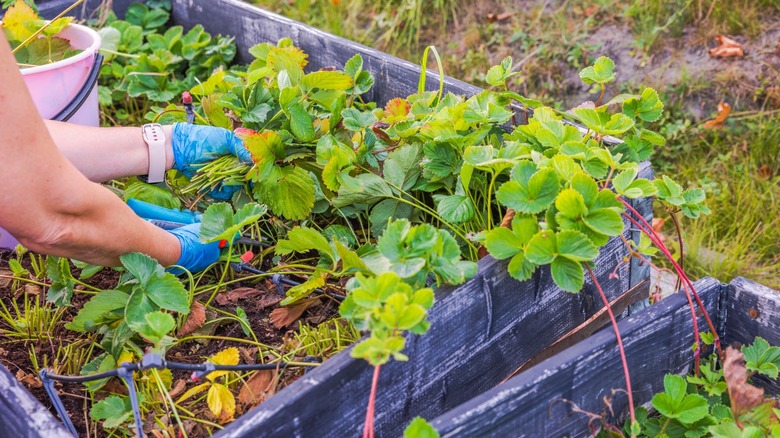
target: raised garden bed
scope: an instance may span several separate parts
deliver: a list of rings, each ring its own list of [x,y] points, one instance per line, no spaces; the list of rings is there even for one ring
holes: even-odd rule
[[[621,425],[628,415],[626,395],[612,390],[622,386],[622,367],[612,329],[606,328],[588,339],[544,361],[502,384],[449,411],[431,423],[444,437],[465,436],[509,436],[521,429],[530,436],[590,436],[589,417],[573,411],[574,404],[583,411],[601,414],[608,420]],[[664,376],[669,373],[686,374],[693,370],[692,339],[692,322],[684,293],[677,293],[638,314],[624,319],[618,324],[621,333],[632,378],[634,402],[636,406],[648,404],[654,395],[663,390]],[[778,292],[742,278],[737,278],[729,284],[723,284],[711,278],[699,280],[695,285],[710,315],[717,315],[716,322],[722,340],[727,344],[749,344],[758,336],[765,338],[772,345],[778,345],[777,329],[780,319],[776,311],[780,303]],[[778,394],[777,381],[757,379],[772,394]],[[699,325],[704,327],[704,320],[699,313]],[[610,400],[609,407],[604,403],[604,396]]]
[[[549,270],[542,267],[528,282],[518,282],[507,275],[507,262],[487,257],[480,261],[478,274],[464,285],[436,289],[437,302],[430,312],[431,329],[425,337],[410,336],[405,353],[412,357],[409,362],[391,362],[382,368],[375,426],[381,435],[398,435],[414,416],[433,418],[492,388],[521,366],[527,367],[584,338],[607,322],[599,296],[589,279],[579,294],[563,292],[553,284]],[[363,56],[363,69],[373,72],[376,82],[365,98],[383,104],[393,98],[416,92],[420,67],[234,0],[204,2],[173,0],[172,21],[187,29],[201,23],[207,31],[235,36],[238,49],[237,62],[250,62],[248,48],[260,42],[274,42],[283,37],[290,37],[296,45],[309,54],[308,70],[342,65],[357,53]],[[326,432],[335,436],[353,436],[359,433],[371,382],[372,368],[362,360],[352,358],[347,350],[330,359],[229,425],[221,434],[225,436],[290,435],[308,435]],[[648,268],[637,263],[622,264],[628,253],[621,239],[613,238],[602,249],[594,264],[595,274],[616,310],[621,312],[630,304],[646,297]],[[479,89],[446,77],[444,91],[465,95],[477,94]],[[56,0],[41,3],[42,15],[50,16],[71,2]],[[637,200],[630,203],[648,219],[651,215],[650,201]],[[427,88],[438,89],[438,79],[429,73]],[[640,169],[639,176],[647,179],[652,173],[645,163]],[[114,6],[121,14],[129,2],[115,0]],[[623,236],[638,239],[638,232],[628,229]],[[20,388],[19,384],[11,380],[8,387]],[[19,412],[7,411],[8,416]]]

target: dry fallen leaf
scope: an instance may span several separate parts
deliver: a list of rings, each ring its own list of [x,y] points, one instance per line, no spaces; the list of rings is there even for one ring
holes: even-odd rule
[[[724,376],[728,389],[732,410],[737,417],[742,414],[747,412],[764,402],[764,389],[759,388],[747,383],[747,370],[745,364],[744,356],[742,352],[729,346],[726,350],[723,365]]]
[[[502,219],[500,226],[503,227],[511,229],[511,225],[513,220],[515,216],[515,210],[510,208],[508,208],[503,218]]]
[[[290,324],[299,318],[307,308],[321,304],[319,298],[310,298],[308,299],[302,300],[295,304],[290,306],[277,308],[272,311],[270,315],[271,321],[276,328],[280,329]]]
[[[757,170],[758,175],[760,179],[764,180],[768,180],[772,177],[774,172],[773,173],[772,167],[766,164],[762,164]]]
[[[216,295],[216,301],[221,305],[234,304],[241,300],[255,297],[259,295],[264,295],[259,301],[253,301],[253,305],[257,305],[261,309],[273,306],[279,303],[284,298],[276,293],[268,292],[270,291],[246,287],[241,287]]]
[[[238,347],[241,357],[244,363],[251,364],[256,363],[256,359],[258,350],[257,347]]]
[[[717,47],[709,49],[708,52],[711,57],[740,57],[744,56],[744,51],[742,46],[737,42],[729,38],[722,35],[715,36],[718,45]]]
[[[245,406],[253,406],[260,403],[275,393],[275,383],[277,374],[277,370],[259,370],[252,374],[252,375],[241,389],[238,396],[239,402]]]
[[[0,269],[0,282],[0,287],[7,287],[11,282],[14,275],[12,271],[5,269]]]
[[[169,394],[171,398],[174,398],[180,395],[185,390],[186,386],[186,381],[183,379],[178,379],[175,383]]]
[[[487,14],[486,18],[488,22],[492,23],[493,22],[497,22],[504,21],[512,17],[513,13],[511,12],[504,12],[499,14],[491,13]]]
[[[38,378],[33,374],[28,374],[23,369],[19,369],[16,374],[16,380],[26,385],[31,388],[38,388],[42,387],[42,383],[39,378]]]
[[[186,321],[185,322],[177,333],[177,337],[183,337],[192,333],[203,326],[206,320],[206,309],[204,305],[197,301],[194,301],[192,305]]]
[[[28,283],[24,285],[24,292],[29,295],[38,295],[42,293],[42,287],[38,285]]]
[[[720,127],[725,121],[728,117],[731,111],[731,106],[727,103],[720,101],[717,106],[718,113],[714,119],[704,122],[703,126],[707,129],[714,129]]]

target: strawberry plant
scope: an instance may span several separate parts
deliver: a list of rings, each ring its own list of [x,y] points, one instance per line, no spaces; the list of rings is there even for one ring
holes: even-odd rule
[[[99,90],[100,103],[105,117],[114,124],[130,124],[141,123],[148,111],[154,106],[175,100],[180,93],[196,85],[199,78],[209,75],[213,71],[226,68],[234,58],[236,49],[232,38],[208,34],[199,24],[185,33],[181,26],[171,26],[163,31],[163,27],[169,20],[170,14],[165,9],[150,7],[141,3],[133,3],[128,9],[125,20],[118,20],[112,14],[98,31],[103,41],[101,51],[106,58],[100,73]]]
[[[5,1],[2,8],[7,8],[3,17],[2,27],[7,40],[10,42],[14,56],[21,67],[29,67],[47,64],[68,58],[80,52],[80,50],[73,49],[68,40],[56,36],[73,21],[73,17],[63,17],[47,22],[39,17],[35,8],[23,0],[17,0],[13,2]]]
[[[750,380],[759,373],[773,379],[777,377],[777,368],[780,363],[780,348],[771,346],[763,338],[757,337],[752,344],[739,349],[728,347],[722,360],[715,354],[702,363],[696,374],[684,377],[668,373],[664,379],[664,390],[653,397],[651,403],[656,414],[651,415],[645,408],[638,408],[637,416],[639,428],[637,435],[645,437],[676,436],[709,436],[716,437],[775,436],[780,430],[780,417],[776,408],[777,399],[765,396],[764,390],[753,385]],[[630,426],[626,425],[623,431],[628,435]]]

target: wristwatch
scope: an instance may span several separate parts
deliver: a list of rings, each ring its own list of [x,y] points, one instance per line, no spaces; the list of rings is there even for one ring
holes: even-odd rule
[[[148,174],[146,177],[147,182],[152,183],[156,183],[164,181],[165,175],[166,154],[165,153],[165,135],[161,125],[154,123],[142,125],[143,140],[147,143],[149,160]]]

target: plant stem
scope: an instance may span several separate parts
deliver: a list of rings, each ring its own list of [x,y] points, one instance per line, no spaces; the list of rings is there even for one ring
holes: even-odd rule
[[[611,321],[615,333],[620,354],[623,368],[629,407],[631,422],[633,425],[636,421],[630,377],[627,361],[622,340],[617,323],[607,298],[598,280],[587,262],[583,263],[597,289],[604,304]]]
[[[682,236],[681,229],[679,222],[674,212],[670,211],[670,216],[675,226],[679,248],[679,262],[681,269],[684,269],[684,249]],[[675,288],[678,289],[681,287],[682,280],[678,277]]]
[[[684,283],[687,285],[694,297],[714,337],[716,348],[720,357],[723,357],[723,351],[720,344],[720,339],[716,329],[704,305],[690,280],[680,266],[674,259],[668,249],[649,223],[644,218],[640,213],[624,200],[619,197],[618,199],[644,224],[642,226],[635,220],[626,214],[623,214],[652,240],[655,245],[659,247],[664,254],[670,261],[679,275],[683,278]],[[697,343],[700,341],[697,338]]]
[[[366,414],[363,432],[363,438],[374,438],[374,413],[377,389],[378,385],[379,375],[381,365],[375,365],[370,394]]]
[[[215,297],[223,283],[228,270],[231,270],[230,265],[232,254],[233,244],[233,240],[231,239],[228,246],[227,258],[224,268],[223,266],[223,271],[219,281],[214,289],[214,291],[204,305],[206,307],[208,307]]]
[[[684,292],[688,301],[692,320],[694,335],[694,340],[697,348],[694,351],[695,365],[696,375],[699,376],[700,354],[700,334],[698,326],[698,320],[695,309],[688,286],[686,285]],[[659,239],[656,239],[652,236],[649,236],[654,245],[659,247],[664,244]],[[646,233],[647,233],[638,222],[636,222],[632,217],[626,216],[632,223]],[[673,259],[668,251],[663,248],[662,250],[667,258],[673,261]],[[682,278],[682,274],[678,270],[678,278]]]
[[[596,103],[597,108],[599,106],[600,106],[602,100],[605,93],[606,84],[600,84],[602,85],[602,89],[599,97]]]

